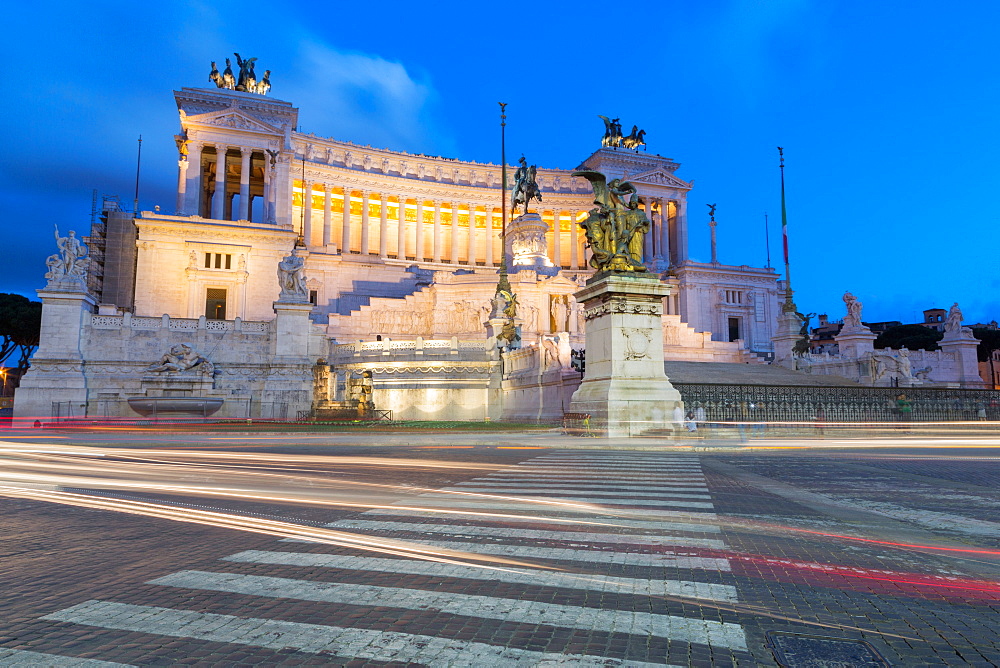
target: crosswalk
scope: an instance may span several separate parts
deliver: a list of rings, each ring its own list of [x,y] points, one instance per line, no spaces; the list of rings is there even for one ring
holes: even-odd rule
[[[723,612],[738,600],[717,518],[697,457],[603,451],[548,453],[482,477],[399,501],[400,508],[379,508],[326,525],[331,528],[421,545],[519,560],[517,565],[390,557],[285,538],[269,550],[247,550],[223,557],[211,570],[181,570],[146,583],[165,592],[191,592],[190,600],[235,596],[260,615],[229,614],[233,609],[151,605],[95,599],[46,615],[48,621],[170,638],[323,655],[335,663],[368,660],[447,666],[658,666],[684,664],[688,648],[704,645],[730,662],[748,659],[745,631]],[[0,665],[26,665],[30,657],[0,656]],[[112,665],[95,659],[81,665]]]

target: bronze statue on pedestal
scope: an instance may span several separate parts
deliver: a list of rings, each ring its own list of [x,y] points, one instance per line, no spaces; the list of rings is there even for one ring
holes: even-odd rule
[[[591,265],[599,271],[647,272],[643,263],[643,251],[644,235],[650,230],[650,223],[640,205],[639,197],[635,188],[631,183],[618,179],[607,182],[604,173],[588,170],[574,172],[573,176],[585,177],[593,187],[596,207],[590,211],[587,219],[579,224],[585,229],[588,244],[592,250]]]

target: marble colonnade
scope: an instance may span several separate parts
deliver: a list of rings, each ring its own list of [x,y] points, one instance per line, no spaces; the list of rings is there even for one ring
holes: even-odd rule
[[[178,215],[197,215],[218,220],[251,220],[252,216],[256,222],[265,222],[274,216],[268,214],[274,210],[274,193],[270,179],[269,158],[263,149],[219,143],[209,144],[199,141],[191,141],[188,145],[188,153],[178,160],[178,189],[176,207]],[[263,175],[262,179],[254,179],[253,172],[255,164]],[[261,199],[263,205],[254,214],[253,201]],[[231,171],[237,171],[238,181],[229,182],[232,176]],[[234,211],[233,198],[239,195],[238,206]],[[228,164],[231,158],[237,158],[233,165]]]
[[[384,192],[358,190],[348,186],[305,181],[305,190],[311,197],[301,198],[302,182],[296,181],[294,187],[299,193],[293,218],[297,228],[300,217],[306,246],[324,246],[330,252],[347,252],[352,254],[375,255],[382,258],[461,265],[498,266],[500,257],[500,208],[493,203],[444,199],[423,196],[411,197]],[[542,217],[555,229],[556,220],[564,227],[559,235],[552,235],[549,245],[549,254],[554,263],[569,269],[584,269],[588,256],[584,251],[584,235],[574,223],[585,215],[581,210],[546,209]],[[322,209],[322,233],[317,223]],[[339,248],[330,242],[340,236]],[[339,230],[334,229],[334,221],[339,218]]]

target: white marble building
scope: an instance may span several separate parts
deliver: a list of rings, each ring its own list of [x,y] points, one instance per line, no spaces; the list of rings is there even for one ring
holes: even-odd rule
[[[265,365],[281,346],[308,340],[308,349],[282,353],[290,373],[304,374],[298,389],[278,389],[256,372],[243,373],[255,382],[224,388],[234,396],[289,402],[295,411],[310,408],[301,388],[314,386],[313,365],[338,360],[356,373],[368,368],[344,362],[342,344],[376,340],[415,341],[486,340],[485,321],[501,258],[501,166],[373,148],[297,132],[298,110],[289,102],[235,90],[186,88],[174,92],[180,119],[176,212],[143,212],[134,221],[116,211],[92,231],[91,293],[72,303],[81,314],[79,333],[60,333],[77,341],[73,373],[82,374],[71,400],[89,407],[95,398],[153,392],[136,377],[180,329],[209,332],[240,330],[232,348],[211,342],[222,376],[236,374],[243,363]],[[669,360],[757,362],[771,353],[778,303],[777,276],[772,269],[694,262],[688,258],[688,195],[692,185],[675,174],[680,164],[651,152],[606,147],[592,152],[578,166],[628,180],[636,187],[652,227],[645,240],[645,264],[672,288],[664,301],[664,357]],[[543,201],[530,208],[546,228],[543,251],[552,269],[510,267],[512,284],[520,297],[523,342],[541,352],[544,336],[560,336],[561,345],[584,346],[579,306],[572,296],[592,272],[580,220],[593,205],[590,183],[571,174],[575,169],[537,169]],[[300,239],[310,302],[308,332],[281,340],[280,311],[276,267]],[[44,383],[32,385],[48,366],[45,341],[22,390],[22,415],[45,413]],[[155,344],[137,345],[137,324],[163,319]],[[472,344],[455,350],[464,361],[487,363],[493,352]],[[127,380],[115,380],[114,374],[87,377],[89,360],[120,367]],[[468,415],[486,414],[487,393],[461,399]],[[445,409],[423,410],[420,398],[409,401],[415,415],[441,415]],[[317,392],[333,400],[337,388]]]

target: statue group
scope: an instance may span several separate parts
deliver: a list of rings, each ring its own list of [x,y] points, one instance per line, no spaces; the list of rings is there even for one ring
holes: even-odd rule
[[[574,172],[573,176],[585,177],[592,185],[596,207],[590,211],[587,219],[579,224],[585,229],[587,242],[593,253],[589,264],[599,271],[646,272],[647,268],[643,265],[643,249],[644,237],[650,228],[650,222],[641,208],[637,191],[631,183],[616,178],[609,182],[602,173],[588,170]]]
[[[307,301],[309,297],[304,271],[305,259],[294,252],[284,258],[278,263],[277,271],[280,293],[279,299],[283,301]]]
[[[605,134],[602,140],[602,147],[618,147],[630,149],[638,149],[638,147],[646,145],[644,139],[645,131],[638,128],[635,124],[629,136],[623,136],[622,129],[619,118],[610,119],[604,116],[598,116],[605,122]]]
[[[169,351],[161,357],[159,361],[152,364],[145,369],[149,372],[158,372],[177,373],[194,369],[207,376],[213,375],[215,367],[209,360],[196,352],[189,343],[180,343],[171,347]]]
[[[55,237],[59,253],[50,256],[45,260],[48,270],[44,277],[48,280],[59,280],[67,278],[76,279],[82,279],[86,277],[89,264],[88,250],[75,235],[75,231],[70,230],[67,237],[60,237],[57,224],[55,230]]]
[[[234,53],[239,71],[238,75],[234,75],[230,58],[225,59],[226,69],[220,74],[215,61],[211,62],[211,69],[209,80],[215,83],[220,88],[265,95],[269,92],[271,85],[269,80],[270,70],[266,70],[262,78],[258,80],[254,70],[256,58],[242,59],[239,53]]]

